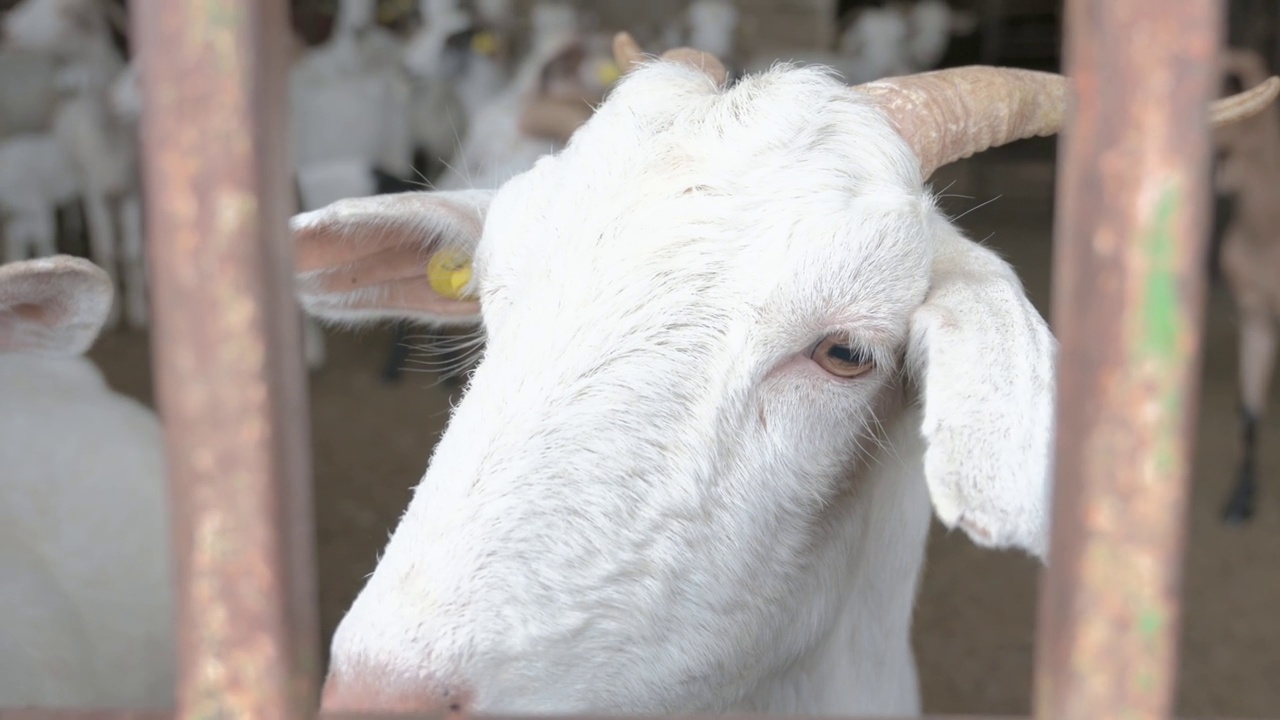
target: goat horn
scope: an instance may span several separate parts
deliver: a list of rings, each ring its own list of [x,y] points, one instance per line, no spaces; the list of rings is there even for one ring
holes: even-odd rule
[[[690,48],[682,47],[667,50],[660,58],[681,63],[703,71],[711,77],[717,85],[723,85],[728,74],[723,64],[711,54]],[[616,34],[613,40],[613,50],[615,62],[624,74],[644,62],[645,58],[642,48],[629,33],[624,31]]]
[[[1213,128],[1220,128],[1254,116],[1275,100],[1280,91],[1280,77],[1271,76],[1250,89],[1234,95],[1214,101],[1210,107],[1210,120]]]
[[[852,89],[871,98],[892,120],[918,156],[925,179],[940,167],[991,148],[1027,138],[1053,135],[1063,128],[1070,86],[1067,78],[1058,74],[1008,68],[962,67],[881,80],[856,86]],[[1280,78],[1273,76],[1248,91],[1216,101],[1210,106],[1210,122],[1215,129],[1252,116],[1272,102],[1280,92]]]

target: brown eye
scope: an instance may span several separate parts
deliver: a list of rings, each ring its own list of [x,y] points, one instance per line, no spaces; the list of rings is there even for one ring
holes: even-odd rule
[[[852,343],[848,337],[843,335],[834,335],[824,338],[815,348],[811,357],[817,364],[832,375],[843,378],[853,378],[865,374],[874,368],[874,362],[870,353]]]

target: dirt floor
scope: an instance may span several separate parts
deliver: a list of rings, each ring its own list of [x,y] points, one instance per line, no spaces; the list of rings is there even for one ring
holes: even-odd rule
[[[1280,717],[1280,486],[1280,419],[1261,430],[1263,495],[1255,522],[1243,529],[1225,528],[1216,517],[1233,476],[1238,449],[1235,379],[1235,326],[1229,300],[1218,287],[1211,298],[1186,578],[1186,606],[1179,713],[1184,716]],[[451,388],[429,373],[409,373],[397,387],[383,384],[377,377],[389,343],[387,331],[330,335],[329,364],[312,378],[312,413],[322,620],[324,643],[371,569],[389,531],[405,507],[447,416]],[[1038,567],[1023,556],[980,551],[961,535],[934,532],[917,613],[915,639],[927,712],[1024,714],[1029,711]],[[1041,312],[1048,313],[1052,174],[1043,154],[1029,151],[956,168],[936,186],[969,196],[947,198],[947,207],[974,236],[999,250],[1017,266]],[[104,337],[92,353],[116,388],[150,402],[149,362],[145,336],[120,332]]]

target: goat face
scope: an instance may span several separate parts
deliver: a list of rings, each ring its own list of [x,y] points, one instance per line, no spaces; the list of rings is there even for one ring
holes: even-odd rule
[[[393,708],[464,696],[487,712],[629,712],[720,711],[748,706],[753,693],[810,653],[846,614],[848,598],[880,592],[857,569],[870,555],[885,559],[885,582],[904,589],[893,612],[908,616],[932,498],[939,517],[985,545],[1043,550],[1054,341],[1007,264],[959,235],[934,207],[911,149],[880,110],[819,70],[781,68],[722,90],[702,72],[659,62],[629,75],[560,154],[544,158],[495,192],[416,193],[345,201],[295,218],[302,301],[311,313],[345,323],[401,316],[437,323],[482,321],[487,348],[414,496],[367,585],[336,632],[328,698]],[[428,289],[422,263],[444,251],[473,255],[474,277],[461,276],[462,300]],[[883,651],[909,658],[905,619]]]

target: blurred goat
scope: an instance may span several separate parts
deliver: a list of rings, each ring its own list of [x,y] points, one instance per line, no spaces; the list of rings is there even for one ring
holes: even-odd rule
[[[1280,110],[1269,104],[1261,113],[1231,126],[1218,129],[1215,138],[1222,159],[1215,182],[1219,191],[1234,195],[1234,211],[1222,239],[1220,266],[1234,300],[1239,317],[1239,384],[1243,447],[1236,482],[1222,513],[1228,523],[1246,523],[1255,512],[1258,427],[1265,412],[1276,357],[1277,323],[1280,319],[1280,207],[1275,198],[1280,188]],[[1266,61],[1257,52],[1231,48],[1223,53],[1222,63],[1225,76],[1234,77],[1247,88],[1263,81],[1270,75]]]

